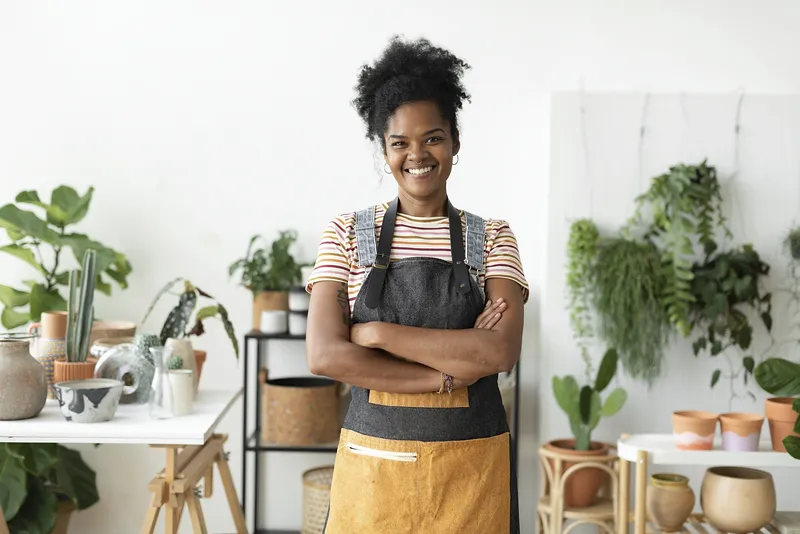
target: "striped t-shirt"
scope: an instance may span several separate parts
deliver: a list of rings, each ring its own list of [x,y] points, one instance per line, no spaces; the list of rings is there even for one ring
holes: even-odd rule
[[[321,238],[314,268],[305,288],[310,293],[314,283],[321,281],[336,281],[348,284],[349,298],[351,312],[366,275],[366,268],[359,266],[355,225],[356,213],[352,212],[337,216],[329,222]],[[417,217],[398,212],[390,257],[390,261],[412,257],[426,257],[452,261],[450,246],[449,221],[447,216],[435,217]],[[484,288],[486,278],[506,278],[517,282],[522,288],[524,302],[528,301],[529,287],[523,271],[515,236],[507,222],[502,220],[485,219],[484,269],[479,275],[479,282]],[[376,243],[380,236],[380,227],[389,203],[383,203],[375,207],[376,232]],[[465,214],[461,211],[462,233],[466,231]]]

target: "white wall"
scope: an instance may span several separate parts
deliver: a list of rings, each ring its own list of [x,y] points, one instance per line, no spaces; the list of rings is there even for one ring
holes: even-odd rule
[[[474,67],[466,79],[474,100],[463,112],[463,150],[450,187],[455,203],[485,215],[509,219],[517,234],[534,296],[528,308],[523,360],[522,512],[525,532],[533,531],[535,443],[564,432],[562,426],[544,427],[550,409],[549,376],[540,377],[545,390],[539,399],[539,355],[569,370],[574,356],[538,351],[541,298],[558,299],[549,289],[548,250],[549,96],[552,90],[703,92],[791,93],[800,90],[800,73],[794,67],[800,9],[794,2],[620,2],[428,2],[380,3],[351,0],[347,2],[5,2],[0,5],[0,167],[3,202],[24,188],[48,191],[58,184],[97,188],[95,203],[82,230],[128,253],[135,268],[129,291],[98,300],[102,315],[138,320],[158,286],[175,275],[185,275],[215,294],[232,309],[240,334],[249,326],[248,294],[226,280],[226,266],[243,252],[249,235],[258,231],[273,237],[280,228],[293,227],[301,231],[303,259],[312,259],[320,231],[333,214],[392,197],[391,183],[378,187],[380,177],[350,101],[358,66],[376,56],[393,32],[427,36],[467,59]],[[135,533],[147,503],[143,485],[160,466],[156,452],[143,447],[82,448],[98,472],[103,504],[74,518],[75,533]],[[289,456],[270,459],[270,527],[298,527],[299,470],[327,459]],[[202,341],[209,352],[203,383],[239,384],[241,371],[228,352],[222,331],[214,330]],[[219,492],[205,512],[212,532],[233,531]],[[222,425],[231,435],[232,464],[239,479],[239,408]],[[20,263],[2,257],[0,267],[4,284],[28,275]],[[302,351],[285,355],[294,367],[302,365]]]

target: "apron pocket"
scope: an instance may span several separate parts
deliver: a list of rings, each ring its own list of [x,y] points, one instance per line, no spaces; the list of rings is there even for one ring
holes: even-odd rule
[[[440,394],[435,392],[429,393],[407,394],[381,392],[374,390],[370,390],[369,395],[369,402],[372,404],[395,407],[432,408],[469,408],[468,386],[451,391],[451,394],[445,393]]]
[[[510,531],[511,499],[509,434],[479,439],[439,442],[392,440],[367,436],[343,428],[336,459],[331,491],[329,516],[325,534],[379,533],[384,534],[450,533],[469,534],[504,534]]]

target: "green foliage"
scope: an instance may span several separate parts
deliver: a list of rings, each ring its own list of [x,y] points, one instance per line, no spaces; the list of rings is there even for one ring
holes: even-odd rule
[[[753,330],[744,309],[755,309],[768,332],[772,329],[772,313],[771,293],[761,293],[760,281],[769,274],[770,266],[764,263],[750,244],[730,251],[709,255],[704,262],[693,267],[692,293],[695,299],[690,309],[691,325],[704,332],[692,343],[695,356],[707,349],[712,357],[719,355],[729,347],[738,346],[744,355],[750,349],[753,336]],[[753,356],[745,356],[743,361],[745,385],[754,370]],[[711,386],[716,385],[721,373],[716,371],[712,376]]]
[[[255,242],[263,238],[258,235],[253,236],[249,242],[245,257],[237,260],[229,266],[229,278],[241,269],[241,276],[240,285],[250,290],[254,295],[264,291],[286,291],[299,282],[301,275],[301,264],[296,262],[289,250],[297,238],[297,232],[287,230],[280,232],[280,237],[272,243],[269,249],[265,248],[254,249]]]
[[[800,397],[800,364],[781,358],[767,358],[756,366],[754,377],[761,388],[772,395],[784,397]],[[783,439],[783,443],[790,455],[796,459],[800,459],[800,437],[791,435]],[[800,434],[800,398],[795,398],[792,407],[794,412],[798,414],[793,429],[795,433]]]
[[[94,308],[93,303],[95,288],[97,255],[95,250],[89,249],[84,254],[82,271],[74,270],[70,273],[69,286],[69,297],[67,309],[66,356],[67,362],[84,362],[89,353],[89,343],[94,317]],[[77,281],[80,272],[81,284],[78,288]]]
[[[800,228],[796,227],[792,228],[786,237],[784,243],[787,247],[789,251],[792,258],[796,260],[800,260]]]
[[[82,197],[69,186],[59,186],[52,191],[50,203],[43,202],[36,191],[23,191],[16,196],[14,204],[10,203],[0,207],[0,228],[4,228],[11,242],[0,247],[0,251],[13,256],[28,264],[35,272],[36,278],[23,281],[28,290],[0,285],[0,302],[4,306],[0,316],[0,322],[5,329],[13,329],[32,321],[39,321],[43,311],[66,310],[67,302],[58,288],[68,285],[69,272],[65,267],[65,251],[71,251],[76,261],[80,262],[86,250],[93,249],[98,253],[95,281],[97,289],[109,296],[112,290],[110,281],[114,281],[121,289],[127,289],[127,278],[133,269],[124,255],[92,239],[86,235],[73,231],[72,226],[81,222],[88,213],[94,190],[91,186]],[[45,253],[53,258],[45,260]],[[39,210],[43,218],[33,210]],[[22,208],[31,206],[32,210]]]
[[[95,472],[83,460],[79,452],[57,444],[0,443],[0,505],[12,534],[50,534],[54,526],[59,500],[71,500],[77,510],[89,508],[99,501]]]
[[[574,222],[571,226],[567,249],[568,263],[566,284],[568,296],[568,308],[570,312],[570,321],[574,336],[578,342],[587,371],[591,375],[591,362],[588,351],[587,343],[593,336],[591,309],[591,297],[593,273],[597,251],[597,245],[600,235],[595,223],[588,219],[581,219]]]
[[[618,352],[623,369],[632,377],[651,383],[660,375],[663,369],[664,351],[672,331],[662,299],[666,289],[666,280],[657,248],[650,241],[638,241],[621,237],[603,239],[599,244],[594,272],[594,303],[599,315],[599,331],[604,340]]]
[[[552,380],[553,393],[558,404],[568,417],[571,429],[575,439],[575,450],[590,450],[591,435],[602,417],[611,417],[621,410],[627,399],[627,392],[621,388],[614,389],[603,402],[601,394],[608,386],[616,374],[618,357],[615,349],[609,349],[605,354],[602,360],[593,385],[585,385],[581,388],[574,377],[570,375],[562,377],[554,376]]]
[[[179,356],[171,356],[168,362],[168,370],[179,370],[183,368],[183,359]]]
[[[174,308],[169,312],[160,332],[160,339],[162,346],[170,338],[182,338],[192,336],[202,336],[205,332],[204,321],[216,318],[220,320],[228,337],[231,342],[237,359],[239,358],[239,347],[237,337],[226,308],[213,297],[188,281],[181,278],[176,278],[168,283],[159,291],[142,319],[141,324],[143,325],[162,296],[170,291],[176,283],[183,282],[184,287]],[[201,297],[214,301],[214,304],[201,308],[195,313],[196,305]]]
[[[662,299],[671,323],[682,336],[688,337],[692,330],[690,314],[695,298],[691,291],[693,257],[695,256],[694,239],[698,241],[707,255],[713,253],[717,248],[715,237],[715,225],[729,235],[722,212],[722,199],[716,169],[704,161],[698,165],[677,165],[670,168],[668,172],[654,178],[649,190],[636,198],[637,206],[636,212],[629,224],[634,227],[644,225],[645,239],[654,239],[661,252],[663,274],[667,282]],[[643,213],[645,206],[650,207],[650,218],[645,220]]]

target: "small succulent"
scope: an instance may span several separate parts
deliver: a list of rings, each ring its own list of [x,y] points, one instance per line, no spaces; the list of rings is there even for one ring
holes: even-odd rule
[[[178,356],[171,356],[168,362],[168,370],[178,370],[182,369],[183,365],[183,361],[182,357]]]

